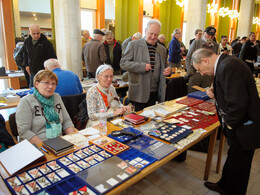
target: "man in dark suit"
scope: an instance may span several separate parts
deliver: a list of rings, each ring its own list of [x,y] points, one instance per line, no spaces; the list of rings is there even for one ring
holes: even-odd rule
[[[25,39],[23,49],[24,67],[25,65],[26,70],[30,76],[30,80],[29,87],[33,87],[33,80],[38,71],[44,69],[44,61],[45,61],[51,58],[57,58],[56,53],[52,44],[47,38],[44,34],[41,33],[41,30],[38,24],[31,24],[29,28],[29,33],[30,33],[29,37]]]
[[[246,194],[247,187],[249,178],[252,160],[255,149],[260,147],[260,101],[253,76],[248,66],[241,60],[235,57],[229,56],[225,54],[217,55],[210,50],[204,49],[200,49],[195,51],[192,57],[193,65],[198,72],[203,75],[210,75],[214,76],[214,80],[213,87],[207,92],[210,97],[215,96],[216,102],[216,106],[221,124],[229,146],[228,155],[224,166],[221,179],[217,183],[205,182],[205,186],[211,190],[219,192],[221,194],[234,195]]]

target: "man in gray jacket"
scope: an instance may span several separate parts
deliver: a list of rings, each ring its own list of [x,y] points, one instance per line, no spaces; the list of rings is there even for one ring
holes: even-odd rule
[[[107,57],[103,43],[101,41],[104,35],[105,35],[101,30],[97,29],[95,29],[94,32],[93,39],[84,45],[83,49],[82,50],[82,60],[86,62],[85,63],[87,71],[87,78],[95,78],[95,72],[99,65],[106,63],[107,59]]]
[[[214,27],[211,26],[207,27],[203,33],[202,39],[194,40],[191,45],[189,49],[188,53],[186,57],[186,62],[187,74],[190,78],[189,77],[188,93],[190,93],[195,91],[197,90],[191,87],[195,85],[205,88],[206,87],[210,87],[211,84],[214,77],[206,75],[203,76],[198,73],[193,66],[191,60],[192,54],[198,49],[202,48],[206,48],[211,50],[216,54],[218,54],[219,49],[219,45],[214,41],[213,42],[214,35],[215,37],[216,30]]]
[[[168,66],[166,69],[166,55],[167,53],[166,48],[159,44],[157,44],[157,40],[160,33],[161,24],[157,19],[153,19],[148,22],[145,32],[145,38],[139,40],[131,41],[128,45],[126,49],[125,53],[121,60],[120,65],[122,69],[129,72],[129,86],[128,97],[133,105],[135,106],[136,111],[142,110],[144,108],[155,104],[156,101],[160,101],[160,102],[165,100],[165,94],[166,80],[165,76],[171,74],[171,70]]]

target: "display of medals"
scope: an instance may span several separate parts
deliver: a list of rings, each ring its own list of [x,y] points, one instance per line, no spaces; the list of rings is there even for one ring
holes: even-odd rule
[[[188,98],[190,97],[186,98],[176,101],[176,103],[178,103],[183,104],[189,106],[193,106],[200,103],[205,102],[202,100],[197,99],[193,98]]]
[[[91,143],[95,144],[109,152],[113,154],[114,155],[116,155],[128,149],[130,147],[117,141],[106,136],[102,136],[98,138],[90,141],[90,143]]]
[[[160,127],[156,130],[150,132],[149,135],[151,135],[164,140],[171,143],[177,142],[182,139],[189,135],[192,131],[188,129],[181,127],[178,126],[173,124],[165,124],[164,126]]]
[[[216,114],[216,109],[215,104],[214,104],[210,102],[202,102],[202,103],[192,106],[192,107],[197,109],[200,110],[204,110],[208,112],[213,113],[213,115]]]

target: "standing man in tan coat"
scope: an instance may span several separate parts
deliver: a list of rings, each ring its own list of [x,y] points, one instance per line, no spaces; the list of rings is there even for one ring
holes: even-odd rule
[[[87,78],[95,78],[95,72],[99,65],[106,63],[107,59],[107,58],[104,46],[102,42],[101,42],[104,35],[105,35],[101,30],[97,29],[95,29],[94,32],[93,39],[86,44],[84,46],[82,52],[82,60],[86,62],[85,63],[87,71]]]

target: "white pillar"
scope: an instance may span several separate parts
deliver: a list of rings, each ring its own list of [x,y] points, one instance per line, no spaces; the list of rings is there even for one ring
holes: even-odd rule
[[[240,12],[238,23],[237,36],[243,37],[244,36],[248,36],[251,31],[253,18],[254,10],[255,0],[241,0],[240,5],[240,9],[239,14]]]
[[[189,45],[189,41],[195,37],[195,31],[196,29],[200,29],[203,31],[204,31],[206,18],[207,2],[207,0],[188,0],[187,19],[186,30],[186,34],[185,45],[188,49]]]
[[[0,15],[0,67],[6,67],[6,59],[5,50],[4,37],[3,30],[2,15]],[[8,87],[8,79],[0,79],[0,92]]]
[[[15,33],[15,37],[21,37],[21,26],[20,17],[19,4],[19,0],[13,0],[13,9],[14,17]]]
[[[76,74],[82,79],[82,65],[81,54],[82,50],[81,39],[81,28],[80,5],[80,0],[54,0],[54,19],[55,23],[56,43],[56,50],[58,59],[62,66],[62,69],[73,71]]]

